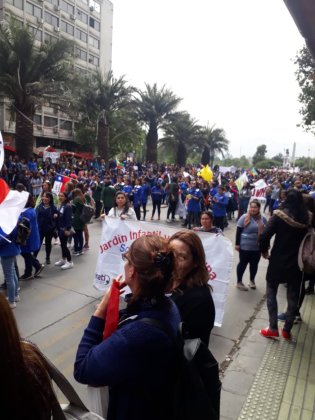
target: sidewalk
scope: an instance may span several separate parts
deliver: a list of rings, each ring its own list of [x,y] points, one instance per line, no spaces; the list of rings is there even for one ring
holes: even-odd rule
[[[311,295],[305,297],[301,313],[303,322],[294,326],[292,333],[297,342],[287,342],[281,338],[274,340],[263,338],[259,333],[260,328],[268,326],[268,314],[265,303],[261,304],[254,319],[248,321],[248,326],[240,342],[230,355],[232,361],[224,373],[222,380],[223,384],[221,398],[221,420],[245,419],[292,420],[315,420],[315,296]],[[279,309],[285,309],[285,296],[286,290],[282,285],[279,289]],[[281,322],[278,327],[282,327]]]

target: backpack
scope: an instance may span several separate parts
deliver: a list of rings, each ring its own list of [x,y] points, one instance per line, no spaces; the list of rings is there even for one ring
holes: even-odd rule
[[[22,216],[17,225],[16,239],[15,240],[16,244],[23,246],[26,246],[27,242],[28,239],[31,233],[31,228],[30,221],[27,217],[23,216]]]
[[[300,245],[298,255],[298,263],[300,270],[304,272],[309,274],[315,272],[315,230],[311,227],[309,227],[308,231],[304,237]]]
[[[80,215],[80,219],[84,224],[89,223],[94,214],[94,208],[91,206],[87,204],[84,204],[84,206]]]
[[[175,387],[174,409],[172,419],[177,420],[189,420],[193,419],[204,420],[219,420],[220,416],[220,404],[221,382],[219,378],[219,368],[218,363],[207,346],[199,339],[183,339],[183,335],[181,329],[178,337],[176,338],[170,333],[165,325],[156,319],[148,318],[143,318],[138,320],[161,329],[171,339],[176,341],[176,345],[179,353],[178,375]]]

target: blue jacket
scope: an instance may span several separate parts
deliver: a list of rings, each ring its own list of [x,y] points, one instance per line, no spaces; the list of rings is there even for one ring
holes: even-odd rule
[[[154,305],[148,302],[141,302],[133,313],[128,312],[128,308],[121,312],[121,319],[137,313],[138,318],[121,324],[120,328],[108,338],[102,341],[102,335],[104,327],[104,320],[93,316],[85,331],[78,348],[74,370],[74,377],[78,382],[97,386],[110,385],[110,400],[107,420],[154,420],[169,419],[171,399],[172,394],[171,390],[174,384],[177,355],[175,342],[160,329],[138,320],[147,317],[160,320],[176,337],[180,317],[177,307],[169,298],[164,298],[162,303]]]
[[[149,185],[147,183],[143,185],[142,184],[141,197],[141,204],[146,204],[148,199],[148,197],[150,194],[150,190],[151,190]]]
[[[41,245],[36,213],[34,208],[27,208],[21,213],[21,217],[25,217],[29,219],[30,220],[30,224],[31,232],[29,238],[28,237],[26,246],[21,246],[21,252],[24,253],[28,253],[36,251],[38,251]]]
[[[218,192],[216,195],[215,193],[214,199],[216,199],[219,201],[217,202],[213,201],[213,206],[212,208],[214,217],[222,217],[226,216],[226,209],[228,204],[228,200],[229,200],[226,194],[220,195]]]
[[[201,212],[201,200],[203,197],[203,195],[200,189],[194,187],[187,190],[187,195],[190,195],[196,198],[192,198],[188,200],[187,209],[190,212],[194,212],[196,213]]]
[[[163,200],[162,199],[164,191],[162,187],[160,186],[153,186],[151,190],[152,201],[159,203]]]
[[[58,228],[58,234],[61,238],[62,237],[64,236],[64,232],[65,230],[69,231],[71,229],[72,223],[72,208],[70,204],[64,204],[62,205],[61,205],[58,211],[59,215],[57,224]]]
[[[142,189],[143,187],[139,185],[136,185],[133,190],[133,201],[134,207],[140,207],[141,203],[141,202]]]
[[[58,214],[58,210],[57,209],[54,205],[49,207],[43,207],[45,206],[41,203],[36,209],[37,219],[39,231],[41,234],[45,234],[51,232],[56,228],[56,224],[57,220],[53,216],[54,214]]]
[[[0,240],[0,256],[3,257],[12,257],[20,254],[21,251],[19,245],[17,245],[15,241],[17,230],[16,228],[8,235],[3,232],[1,228],[0,229]],[[7,238],[10,242],[3,238]]]

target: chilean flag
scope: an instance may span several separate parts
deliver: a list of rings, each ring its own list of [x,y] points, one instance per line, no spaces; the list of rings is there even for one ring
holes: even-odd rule
[[[55,178],[54,184],[52,189],[52,193],[58,195],[60,191],[64,191],[65,185],[67,182],[71,181],[71,178],[69,177],[57,174]]]
[[[10,190],[8,186],[4,180],[0,178],[0,226],[3,232],[7,234],[10,234],[16,226],[20,215],[24,208],[29,196],[29,193],[25,191],[19,192],[14,190]]]

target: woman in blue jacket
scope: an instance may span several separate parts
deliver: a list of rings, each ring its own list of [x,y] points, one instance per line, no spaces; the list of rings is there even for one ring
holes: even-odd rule
[[[120,286],[128,285],[133,290],[126,309],[120,312],[120,322],[117,330],[103,341],[104,322],[111,290],[106,293],[85,331],[78,348],[74,370],[75,379],[81,383],[97,386],[110,385],[109,406],[107,420],[171,420],[171,409],[174,395],[172,391],[175,383],[177,354],[176,341],[158,327],[141,321],[142,318],[151,318],[165,325],[165,329],[176,337],[180,317],[175,304],[164,293],[170,285],[174,258],[165,238],[157,236],[146,236],[138,239],[131,245],[127,253],[122,255],[126,259],[125,270],[125,281],[120,281]]]
[[[69,202],[68,195],[64,192],[60,192],[58,196],[60,202],[58,222],[58,235],[60,240],[60,244],[62,253],[62,258],[54,264],[58,266],[65,270],[65,269],[69,269],[73,267],[73,263],[72,261],[71,254],[67,245],[68,239],[71,235],[72,215],[72,208]]]
[[[16,228],[10,235],[6,235],[0,227],[0,251],[1,263],[5,281],[7,288],[7,299],[8,299],[10,308],[13,309],[16,307],[16,302],[20,301],[18,293],[18,279],[15,268],[15,257],[20,254],[20,247],[15,243],[16,235]]]
[[[50,256],[52,248],[52,240],[56,227],[56,222],[58,217],[58,213],[57,209],[54,204],[53,197],[52,193],[48,192],[44,192],[42,195],[42,200],[40,204],[36,209],[37,219],[40,237],[40,245],[45,238],[46,264],[50,264]],[[40,249],[33,254],[36,258]]]
[[[225,194],[224,189],[222,186],[218,186],[218,192],[214,196],[212,199],[212,209],[214,217],[214,225],[219,228],[223,231],[224,229],[224,220],[227,214],[227,208],[229,199],[227,195]]]
[[[27,240],[26,245],[21,246],[21,255],[23,256],[25,263],[25,270],[24,274],[19,278],[22,280],[29,280],[39,276],[43,269],[44,269],[45,265],[40,263],[36,258],[33,253],[37,253],[40,247],[40,238],[38,226],[36,213],[34,207],[35,205],[33,197],[30,194],[28,200],[22,213],[21,212],[21,217],[25,217],[29,220],[30,224],[31,232],[29,237]],[[35,270],[34,275],[32,274],[33,266]]]
[[[160,220],[161,204],[164,191],[161,185],[161,182],[158,181],[156,185],[152,187],[151,192],[152,202],[153,206],[151,220],[154,220],[154,215],[157,208],[158,217],[158,220]]]

